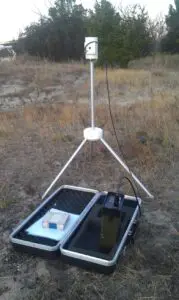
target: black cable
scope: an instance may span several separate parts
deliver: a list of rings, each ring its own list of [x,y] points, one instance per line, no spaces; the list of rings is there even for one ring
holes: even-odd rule
[[[117,134],[114,122],[111,106],[110,87],[109,89],[108,69],[107,63],[105,64],[106,76],[106,85],[108,97],[108,101],[110,116],[113,129],[113,130],[115,134],[116,139],[118,147],[119,153],[121,153],[126,164],[126,162],[124,156],[124,154],[120,146],[119,140]],[[135,185],[136,187],[139,195],[140,197],[141,198],[139,190],[136,184]],[[132,173],[130,169],[129,170],[129,171],[132,178]],[[128,180],[130,180],[129,177]]]
[[[111,121],[113,128],[114,133],[116,138],[117,143],[119,152],[121,152],[122,153],[122,157],[123,155],[124,157],[123,152],[120,146],[120,145],[117,134],[113,118],[111,106],[111,100],[110,93],[109,84],[108,75],[108,71],[107,62],[106,64],[105,67],[106,65],[105,71],[106,69],[106,85],[108,97],[109,110],[110,114]]]
[[[134,193],[137,203],[138,203],[139,211],[140,217],[142,214],[141,209],[138,197],[136,191],[132,182],[127,176],[124,176],[123,179],[126,179],[130,184]]]

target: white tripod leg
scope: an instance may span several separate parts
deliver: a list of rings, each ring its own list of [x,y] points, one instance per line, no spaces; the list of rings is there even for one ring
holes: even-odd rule
[[[45,192],[42,197],[42,200],[46,197],[49,192],[56,183],[60,177],[61,177],[64,172],[68,167],[73,160],[82,148],[86,142],[86,139],[84,139],[76,150],[67,162],[63,168],[54,180],[49,187]]]
[[[145,192],[149,197],[149,198],[153,199],[154,197],[140,181],[129,169],[128,167],[121,159],[113,150],[107,143],[103,138],[100,139],[101,141],[104,145],[115,158],[123,167],[129,174],[131,174],[132,177],[135,181]]]

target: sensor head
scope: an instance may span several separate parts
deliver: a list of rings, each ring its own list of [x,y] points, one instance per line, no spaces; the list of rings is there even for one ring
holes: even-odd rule
[[[85,55],[87,60],[97,60],[98,58],[98,38],[96,37],[86,37],[85,40],[84,49],[85,47]]]

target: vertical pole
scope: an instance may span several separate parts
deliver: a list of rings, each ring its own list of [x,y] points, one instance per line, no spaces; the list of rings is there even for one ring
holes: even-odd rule
[[[94,114],[94,63],[91,59],[90,62],[90,66],[91,82],[91,127],[93,128],[95,127]]]

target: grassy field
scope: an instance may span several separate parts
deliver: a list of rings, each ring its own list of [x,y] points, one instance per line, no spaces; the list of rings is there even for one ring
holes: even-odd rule
[[[132,62],[129,70],[117,69],[108,69],[111,98],[111,105],[114,121],[120,144],[120,154],[134,173],[139,176],[155,196],[153,201],[143,197],[143,214],[135,245],[131,246],[119,262],[116,272],[108,277],[65,265],[61,262],[53,262],[14,252],[9,242],[8,238],[13,228],[29,214],[41,201],[41,195],[82,139],[82,129],[90,124],[89,115],[89,82],[88,65],[74,63],[66,64],[58,64],[21,57],[14,62],[0,64],[0,228],[1,232],[0,243],[0,299],[17,300],[28,299],[73,299],[174,300],[178,300],[179,256],[178,250],[179,242],[178,204],[179,154],[179,69],[176,58],[157,58],[154,65],[152,59],[148,58],[144,61]],[[71,184],[103,190],[118,188],[121,178],[125,173],[98,142],[93,148],[88,144],[66,172],[58,185]],[[105,71],[97,68],[95,76],[96,118],[97,125],[104,127],[106,140],[118,151],[109,113],[105,76]],[[123,185],[124,192],[131,193],[128,185]],[[141,144],[141,137],[145,142]]]

